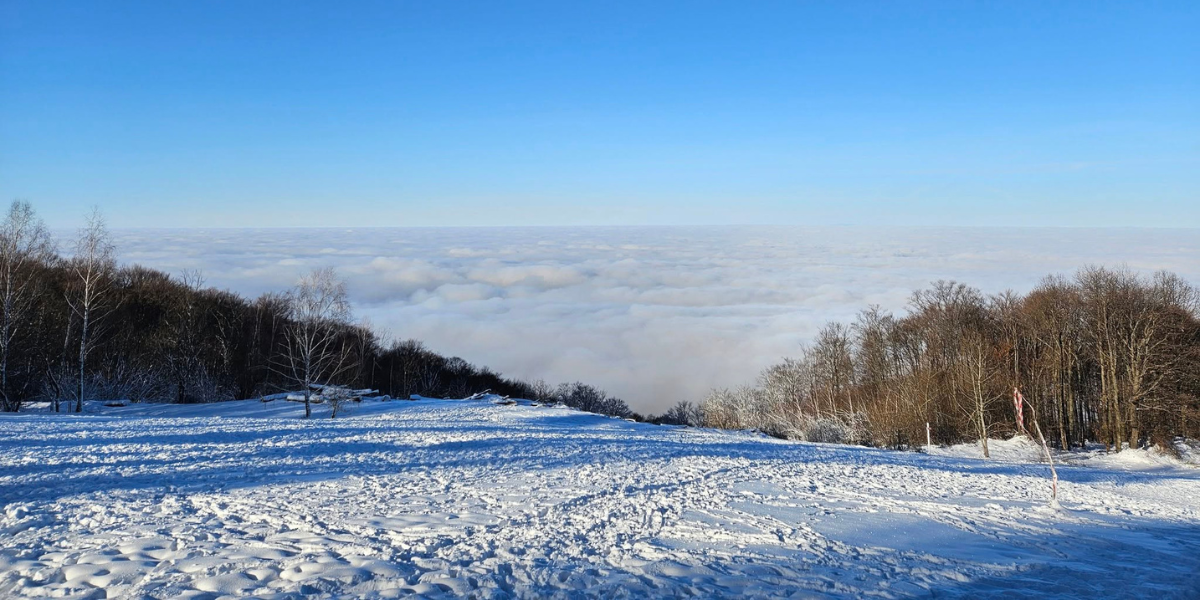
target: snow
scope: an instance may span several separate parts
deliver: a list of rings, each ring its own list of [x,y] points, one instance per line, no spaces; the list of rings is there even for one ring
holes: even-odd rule
[[[1114,470],[1128,470],[1141,471],[1160,470],[1171,471],[1183,468],[1200,466],[1200,455],[1193,441],[1176,440],[1175,444],[1180,456],[1174,456],[1155,448],[1130,449],[1127,443],[1121,453],[1109,453],[1101,443],[1089,444],[1086,449],[1067,452],[1052,450],[1056,464],[1098,467]],[[1024,436],[1015,436],[1007,440],[989,439],[989,453],[991,461],[1025,463],[1040,463],[1045,461],[1044,452],[1041,445]],[[975,443],[921,449],[934,456],[968,458],[983,458],[981,444]]]
[[[1105,458],[1092,453],[1059,469],[1061,509],[1049,509],[1047,468],[1027,456],[1021,440],[992,442],[995,459],[983,461],[973,447],[934,449],[933,455],[783,441],[751,434],[647,425],[520,401],[512,406],[488,396],[477,400],[364,401],[347,407],[345,417],[304,420],[298,403],[242,401],[210,405],[89,406],[85,416],[28,414],[0,416],[0,597],[150,598],[301,597],[699,597],[905,598],[1116,597],[1195,598],[1200,579],[1200,471],[1177,460],[1126,452]],[[315,417],[328,416],[328,406],[316,406]]]

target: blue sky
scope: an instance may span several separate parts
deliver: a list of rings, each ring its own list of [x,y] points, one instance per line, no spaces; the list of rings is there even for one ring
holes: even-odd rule
[[[1126,226],[1200,226],[1200,2],[712,2],[483,3],[447,2],[0,2],[0,199],[29,198],[52,226],[75,226],[89,206],[100,205],[114,226],[701,224],[733,223]]]

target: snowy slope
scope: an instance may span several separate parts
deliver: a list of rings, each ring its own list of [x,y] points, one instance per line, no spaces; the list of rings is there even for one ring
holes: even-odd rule
[[[212,598],[237,595],[265,597],[390,597],[407,595],[496,597],[930,597],[1195,598],[1200,583],[1200,469],[1158,464],[1153,471],[1097,466],[1060,468],[1062,510],[1047,509],[1048,485],[1042,465],[787,442],[743,434],[652,426],[549,407],[500,406],[484,401],[366,402],[352,407],[348,418],[302,420],[296,403],[246,401],[204,406],[140,406],[102,409],[92,416],[11,415],[0,417],[0,597]]]

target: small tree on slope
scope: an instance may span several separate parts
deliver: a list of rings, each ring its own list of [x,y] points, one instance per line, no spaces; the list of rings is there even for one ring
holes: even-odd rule
[[[303,277],[287,296],[289,322],[285,331],[282,351],[279,356],[277,369],[285,378],[301,387],[305,408],[305,418],[311,417],[311,402],[315,387],[331,384],[351,368],[350,351],[346,335],[349,326],[350,310],[345,287],[332,268],[316,269]]]

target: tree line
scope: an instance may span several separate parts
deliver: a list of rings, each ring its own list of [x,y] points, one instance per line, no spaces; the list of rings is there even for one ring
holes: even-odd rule
[[[1165,271],[1146,276],[1122,268],[1086,267],[1071,277],[1049,276],[1029,293],[987,296],[966,284],[940,281],[912,295],[906,313],[898,316],[871,306],[852,323],[828,323],[802,352],[764,370],[756,382],[734,389],[716,389],[699,403],[682,402],[653,421],[725,428],[755,428],[784,438],[861,443],[898,448],[923,446],[927,438],[942,444],[981,440],[1014,432],[1017,426],[1012,391],[1018,388],[1028,400],[1029,413],[1060,449],[1101,441],[1112,449],[1156,443],[1168,448],[1173,436],[1199,437],[1200,414],[1200,293],[1182,278]],[[14,412],[30,401],[48,401],[54,411],[81,411],[86,400],[192,403],[258,397],[281,391],[298,391],[308,408],[315,390],[324,384],[374,389],[391,396],[465,397],[481,391],[567,405],[592,412],[642,420],[624,401],[588,384],[514,380],[456,357],[444,357],[415,340],[385,340],[369,326],[353,321],[345,286],[331,269],[317,269],[301,278],[294,288],[249,299],[207,286],[198,271],[172,275],[141,266],[119,266],[113,241],[99,212],[92,213],[62,256],[29,202],[14,201],[0,224],[0,410]]]
[[[0,409],[16,413],[29,401],[49,401],[52,411],[82,412],[86,400],[191,403],[258,397],[289,390],[302,395],[308,416],[315,391],[326,385],[373,389],[394,397],[426,396],[460,398],[484,391],[563,404],[608,415],[638,418],[623,401],[585,383],[551,384],[511,379],[457,357],[444,357],[415,340],[385,340],[372,328],[353,320],[345,286],[332,269],[317,269],[302,277],[293,289],[247,299],[229,291],[206,287],[202,274],[192,271],[174,275],[136,265],[119,266],[112,238],[99,211],[93,211],[68,246],[66,256],[60,255],[53,238],[28,201],[14,201],[0,224]]]
[[[1015,433],[1018,427],[1014,389],[1022,392],[1025,423],[1033,418],[1057,447],[1066,449],[1100,441],[1113,451],[1152,444],[1171,449],[1174,436],[1197,437],[1200,423],[1200,326],[1197,289],[1173,273],[1159,272],[1146,277],[1124,268],[1091,267],[1081,269],[1072,277],[1050,276],[1025,295],[1007,292],[989,297],[965,284],[942,280],[913,294],[903,317],[873,307],[861,312],[853,323],[828,323],[799,355],[765,369],[754,383],[735,389],[715,389],[699,405],[683,401],[663,416],[665,422],[728,428],[754,428],[785,438],[859,443],[899,448],[923,446],[927,441],[944,444],[978,440],[987,455],[987,438]]]

